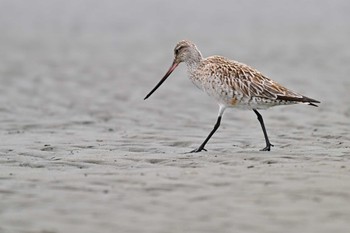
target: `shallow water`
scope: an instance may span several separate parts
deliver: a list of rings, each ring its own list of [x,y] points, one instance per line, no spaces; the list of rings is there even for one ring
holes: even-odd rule
[[[168,2],[160,1],[102,1],[39,1],[0,1],[0,126],[0,232],[234,232],[344,232],[349,228],[350,206],[349,184],[350,128],[350,81],[348,77],[350,58],[349,1],[296,1],[287,3],[279,1],[217,1],[213,2],[185,1]],[[160,79],[172,62],[173,48],[177,41],[186,38],[196,43],[204,56],[219,54],[249,64],[285,86],[322,102],[319,108],[300,105],[273,108],[262,112],[273,147],[271,152],[259,152],[265,142],[254,112],[229,109],[225,113],[221,127],[207,145],[208,152],[196,154],[185,154],[201,143],[214,125],[218,109],[217,104],[193,86],[186,76],[185,66],[180,66],[155,94],[145,101],[144,97]]]

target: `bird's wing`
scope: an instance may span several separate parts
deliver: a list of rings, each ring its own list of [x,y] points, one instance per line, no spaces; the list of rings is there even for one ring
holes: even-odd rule
[[[265,99],[285,101],[288,102],[299,102],[306,103],[313,106],[318,106],[313,103],[321,103],[316,100],[302,95],[293,91],[270,79],[262,74],[258,71],[244,64],[236,63],[237,69],[236,67],[237,72],[235,78],[235,82],[239,84],[241,90],[244,91],[244,94],[250,97],[257,97]]]
[[[262,74],[258,71],[244,64],[236,63],[236,74],[234,78],[236,83],[238,83],[244,95],[252,97],[256,97],[275,100],[282,96],[287,97],[291,97],[297,99],[303,98],[303,96],[293,91],[288,89],[276,82],[270,79]]]
[[[253,97],[271,100],[291,102],[302,102],[315,105],[311,103],[319,103],[319,101],[306,97],[287,88],[267,77],[255,69],[245,64],[230,60],[220,56],[211,56],[204,63],[207,68],[208,76],[216,76],[220,78],[222,82],[232,89],[235,92],[247,97],[253,98]]]

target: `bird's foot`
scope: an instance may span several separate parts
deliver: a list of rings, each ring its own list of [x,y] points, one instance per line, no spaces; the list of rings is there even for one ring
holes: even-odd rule
[[[208,151],[204,148],[200,148],[200,147],[196,149],[189,152],[190,153],[197,153],[203,151],[201,150]]]
[[[259,151],[270,151],[272,146],[273,147],[275,146],[270,143],[268,144],[267,144],[265,148],[264,148]]]

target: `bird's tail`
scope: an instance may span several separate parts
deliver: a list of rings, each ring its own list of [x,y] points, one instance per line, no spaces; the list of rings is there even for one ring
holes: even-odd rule
[[[304,96],[299,97],[291,96],[277,96],[277,99],[281,100],[286,101],[298,102],[303,103],[316,107],[318,107],[319,106],[314,103],[320,103],[320,101]]]

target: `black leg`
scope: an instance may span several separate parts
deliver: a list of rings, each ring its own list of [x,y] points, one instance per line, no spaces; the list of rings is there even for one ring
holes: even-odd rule
[[[207,143],[212,136],[216,131],[219,128],[221,120],[221,118],[223,117],[219,116],[215,125],[213,129],[202,144],[196,149],[191,151],[190,153],[196,153],[201,151],[204,150],[206,151],[206,149],[204,148]]]
[[[256,113],[256,114],[262,128],[264,134],[266,145],[266,147],[260,150],[263,151],[270,151],[270,147],[273,146],[270,142],[266,131],[263,119],[259,112],[255,109],[252,110]]]

